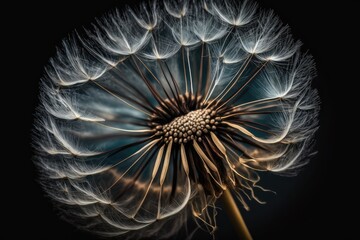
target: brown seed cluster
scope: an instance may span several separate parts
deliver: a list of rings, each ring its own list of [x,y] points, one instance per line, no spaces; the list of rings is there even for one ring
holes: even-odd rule
[[[179,144],[190,142],[191,140],[195,140],[201,143],[203,135],[216,130],[216,126],[221,122],[221,117],[218,117],[216,112],[211,109],[202,109],[198,110],[192,111],[184,115],[176,118],[171,122],[162,126],[160,125],[156,127],[157,133],[158,135],[162,135],[165,143],[172,141]]]

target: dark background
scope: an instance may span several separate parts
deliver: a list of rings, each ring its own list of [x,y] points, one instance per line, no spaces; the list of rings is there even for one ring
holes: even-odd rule
[[[304,43],[303,50],[309,50],[316,60],[318,71],[318,76],[314,82],[314,86],[319,90],[322,102],[320,129],[317,135],[317,147],[318,153],[306,167],[300,172],[299,176],[291,178],[266,175],[262,180],[262,186],[276,191],[277,195],[268,194],[264,196],[268,204],[262,205],[252,203],[250,212],[241,211],[255,240],[260,239],[324,239],[330,233],[334,238],[338,232],[333,226],[332,213],[337,211],[337,205],[334,201],[334,195],[341,190],[335,186],[338,181],[334,175],[330,179],[329,168],[334,161],[335,136],[340,129],[332,127],[336,121],[334,117],[337,99],[333,92],[338,86],[335,81],[334,76],[333,47],[332,41],[336,34],[334,25],[338,20],[338,16],[332,14],[333,6],[316,3],[312,0],[291,1],[281,0],[268,1],[262,0],[257,2],[265,9],[273,9],[285,23],[289,24],[296,39],[300,39]],[[16,206],[9,219],[9,226],[19,230],[19,232],[11,230],[11,234],[19,234],[22,229],[29,238],[40,239],[97,239],[79,231],[59,218],[49,200],[45,196],[36,180],[37,174],[31,160],[30,133],[32,125],[33,112],[37,104],[38,82],[44,71],[43,66],[47,64],[49,58],[54,55],[56,46],[60,45],[62,39],[75,29],[80,29],[84,26],[88,28],[95,17],[99,17],[115,7],[124,7],[124,1],[109,0],[93,3],[83,1],[74,5],[74,1],[50,1],[41,4],[41,8],[21,6],[26,14],[19,14],[24,18],[22,26],[15,26],[15,31],[25,28],[30,28],[33,34],[21,34],[20,41],[24,40],[22,53],[27,63],[21,68],[17,68],[15,75],[26,71],[27,75],[22,74],[21,83],[22,96],[24,104],[20,109],[22,124],[20,141],[25,144],[15,156],[19,156],[22,172],[11,188],[21,197],[15,197]],[[219,209],[218,224],[219,228],[216,234],[217,239],[236,239],[235,233],[227,219],[225,213]],[[194,239],[211,239],[210,235],[204,234],[195,235]],[[135,6],[139,1],[134,0],[128,3]],[[346,239],[346,233],[342,233],[342,239]]]

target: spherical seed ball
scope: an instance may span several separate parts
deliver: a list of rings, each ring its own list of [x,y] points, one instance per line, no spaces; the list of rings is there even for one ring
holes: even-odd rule
[[[217,198],[230,190],[247,210],[247,196],[256,200],[256,190],[261,190],[257,170],[291,175],[307,162],[317,127],[318,95],[310,86],[315,70],[311,56],[300,53],[298,42],[293,40],[287,27],[270,11],[258,10],[252,1],[209,0],[203,1],[149,1],[136,9],[115,12],[97,21],[95,28],[85,31],[88,35],[75,34],[60,47],[57,54],[51,60],[41,84],[40,105],[37,110],[33,144],[36,148],[36,162],[41,172],[44,189],[63,213],[63,217],[81,228],[99,235],[123,239],[168,238],[180,231],[191,215],[204,228],[212,232],[217,228],[215,219]],[[202,136],[196,135],[201,130]]]

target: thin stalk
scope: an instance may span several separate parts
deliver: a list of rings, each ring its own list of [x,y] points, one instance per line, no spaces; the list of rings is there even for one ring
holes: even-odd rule
[[[238,235],[240,240],[251,240],[253,239],[240,212],[234,199],[229,189],[226,189],[221,197],[221,198],[224,204],[225,209],[229,218],[235,229]]]

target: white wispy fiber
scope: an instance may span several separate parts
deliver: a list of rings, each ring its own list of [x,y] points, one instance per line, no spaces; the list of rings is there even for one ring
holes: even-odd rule
[[[292,38],[289,27],[283,24],[273,11],[260,10],[256,3],[250,1],[220,0],[191,1],[187,0],[147,1],[134,9],[116,10],[97,21],[91,29],[75,33],[60,46],[55,57],[51,59],[42,80],[40,97],[41,103],[37,110],[33,141],[36,149],[36,163],[40,170],[45,191],[58,205],[66,219],[82,229],[107,237],[127,239],[151,238],[158,239],[171,237],[186,225],[189,216],[193,217],[199,226],[213,233],[216,228],[216,200],[229,188],[247,210],[247,198],[263,203],[254,194],[260,180],[259,171],[267,171],[285,175],[293,175],[308,162],[318,124],[319,100],[317,92],[310,87],[316,71],[311,56],[300,52],[301,43]]]

